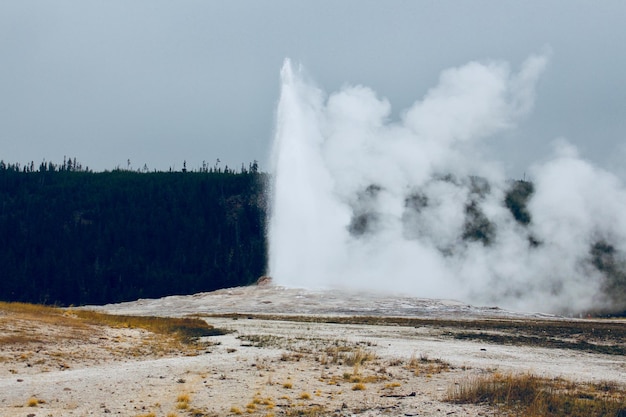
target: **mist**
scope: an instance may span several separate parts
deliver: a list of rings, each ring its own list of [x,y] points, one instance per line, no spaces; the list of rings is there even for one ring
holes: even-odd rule
[[[343,288],[403,294],[427,298],[455,299],[478,305],[494,305],[515,310],[573,314],[591,311],[622,311],[626,309],[624,259],[626,248],[626,190],[616,175],[590,164],[567,139],[555,138],[552,153],[528,168],[528,178],[509,179],[505,171],[506,161],[489,160],[483,150],[500,135],[513,130],[532,112],[538,80],[549,65],[550,52],[529,56],[520,67],[514,69],[505,61],[474,62],[441,71],[437,85],[393,119],[391,104],[367,86],[355,85],[327,94],[314,84],[303,69],[286,60],[281,70],[281,88],[271,160],[273,179],[269,228],[269,272],[279,285],[309,288]]]

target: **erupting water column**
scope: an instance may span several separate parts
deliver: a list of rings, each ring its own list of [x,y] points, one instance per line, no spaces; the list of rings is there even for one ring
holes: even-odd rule
[[[269,272],[280,284],[302,287],[317,287],[324,286],[327,268],[339,254],[331,252],[331,248],[338,247],[330,241],[342,238],[337,235],[349,214],[327,197],[332,194],[333,181],[324,164],[318,150],[323,141],[321,118],[319,111],[323,102],[323,93],[314,87],[301,81],[301,74],[295,74],[291,62],[287,58],[281,70],[281,92],[276,116],[277,120],[272,160],[274,179],[271,192],[273,197],[269,227]]]

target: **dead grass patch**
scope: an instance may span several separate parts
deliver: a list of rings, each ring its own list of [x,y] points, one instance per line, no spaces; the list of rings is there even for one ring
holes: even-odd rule
[[[68,329],[76,329],[83,330],[88,327],[81,321],[74,318],[64,310],[56,307],[50,306],[24,303],[14,302],[0,302],[0,311],[10,313],[7,318],[12,321],[17,320],[27,320],[16,326],[16,332],[24,332],[32,329],[31,320],[39,323],[63,326]]]
[[[68,310],[50,306],[22,303],[14,303],[0,302],[0,311],[13,313],[13,319],[24,319],[38,323],[49,324],[83,330],[88,329],[89,325],[102,325],[120,328],[137,328],[146,330],[156,334],[172,336],[184,343],[191,343],[200,337],[226,334],[224,330],[215,328],[199,318],[181,318],[114,315],[87,310]],[[0,344],[33,343],[44,343],[40,339],[24,333],[31,329],[27,327],[21,328],[21,332],[0,338]],[[75,332],[74,336],[81,336]]]
[[[9,312],[18,313],[30,314],[35,315],[46,315],[50,314],[57,313],[62,310],[56,307],[38,304],[23,303],[17,302],[0,302],[0,310]]]
[[[264,348],[287,348],[290,342],[284,337],[272,335],[262,335],[254,334],[252,335],[241,335],[236,338],[242,341],[242,346]]]
[[[199,318],[182,318],[142,316],[113,315],[87,310],[77,310],[72,313],[89,323],[95,324],[106,325],[112,327],[135,328],[140,328],[157,334],[174,336],[183,343],[190,343],[201,337],[223,335],[228,332],[215,328]]]
[[[189,394],[183,393],[182,393],[177,396],[176,403],[176,408],[179,410],[187,410],[189,407],[190,398]]]
[[[211,343],[207,341],[199,341],[199,337],[226,333],[220,329],[216,329],[199,318],[173,318],[120,316],[84,310],[64,309],[33,304],[0,302],[0,350],[4,353],[0,357],[0,362],[4,364],[16,364],[16,370],[22,363],[26,365],[24,372],[32,372],[36,369],[44,372],[53,369],[70,369],[68,362],[71,358],[72,363],[99,363],[110,359],[136,357],[156,357],[185,355],[196,355]]]
[[[304,416],[312,417],[325,416],[329,415],[328,411],[323,407],[319,405],[314,405],[307,407],[296,407],[285,410],[285,416],[289,417]]]
[[[459,384],[452,388],[448,394],[447,401],[456,403],[487,404],[500,408],[507,413],[529,417],[611,417],[620,416],[625,412],[626,396],[625,391],[611,384],[578,384],[560,379],[545,379],[530,374],[518,375],[508,375],[494,374],[489,376],[472,379]]]
[[[41,400],[34,397],[31,397],[27,402],[27,406],[30,407],[36,407],[40,404],[44,404],[46,402],[43,400]]]
[[[442,373],[450,370],[450,364],[440,359],[429,359],[427,355],[421,354],[418,359],[414,353],[409,360],[406,366],[407,370],[412,371],[416,376],[423,375],[430,375]]]
[[[402,386],[402,384],[398,382],[393,382],[385,384],[384,389],[387,390],[392,390],[401,386]]]
[[[350,353],[345,355],[344,364],[350,366],[357,366],[362,365],[364,362],[376,360],[376,355],[372,352],[359,348]]]
[[[43,340],[29,335],[17,334],[9,335],[0,337],[0,346],[15,345],[22,345],[32,343],[43,343]]]
[[[116,315],[87,310],[64,309],[52,306],[13,302],[0,302],[0,311],[13,313],[14,318],[26,318],[42,323],[85,329],[90,325],[102,325],[121,328],[140,328],[156,334],[172,336],[185,343],[189,343],[200,337],[222,335],[228,333],[224,330],[215,328],[199,318],[181,318],[146,316],[138,316]],[[1,342],[9,343],[41,341],[35,338],[21,334],[2,337]]]

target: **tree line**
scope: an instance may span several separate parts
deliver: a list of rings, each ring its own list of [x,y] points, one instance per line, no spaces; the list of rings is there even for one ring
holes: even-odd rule
[[[150,172],[121,169],[94,173],[71,157],[60,164],[47,163],[20,165],[0,162],[0,300],[66,305],[100,304],[177,294],[187,294],[252,283],[264,273],[266,264],[265,217],[267,207],[265,193],[266,174],[260,173],[256,161],[238,171],[227,168],[207,167],[194,171],[186,169],[186,163],[181,171]]]
[[[0,300],[66,305],[101,304],[178,294],[187,294],[249,284],[265,273],[267,263],[266,220],[268,175],[259,171],[256,161],[237,170],[204,163],[200,169],[188,170],[185,162],[181,170],[155,171],[131,169],[130,160],[126,168],[94,173],[74,158],[65,158],[62,164],[47,162],[23,165],[0,162]],[[590,246],[589,263],[604,275],[603,289],[621,312],[623,308],[626,288],[626,265],[615,247],[608,242],[599,241]],[[495,226],[480,209],[478,202],[489,190],[489,184],[482,178],[470,177],[470,192],[462,239],[490,246],[495,238]],[[533,222],[527,206],[534,192],[534,185],[527,181],[511,181],[503,202],[520,226],[527,227]],[[376,219],[374,214],[356,210],[348,229],[355,236],[365,235]],[[406,207],[418,212],[430,203],[425,195],[416,193],[406,198]],[[370,186],[364,191],[363,198],[370,198],[380,191],[380,187]],[[542,242],[529,233],[528,244],[540,250]]]

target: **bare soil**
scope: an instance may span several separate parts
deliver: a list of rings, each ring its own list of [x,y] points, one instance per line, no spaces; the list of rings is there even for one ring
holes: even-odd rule
[[[315,415],[357,416],[501,416],[499,410],[485,406],[454,404],[444,401],[452,388],[469,378],[494,373],[526,373],[581,382],[607,382],[626,388],[625,321],[568,319],[547,315],[509,312],[491,307],[474,307],[458,302],[342,292],[289,289],[270,286],[228,289],[209,293],[86,308],[115,314],[202,317],[215,327],[229,331],[226,335],[201,338],[196,345],[182,347],[162,336],[138,329],[114,328],[73,321],[71,315],[62,320],[32,320],[7,312],[0,312],[0,416],[221,416],[242,414],[257,416]]]

